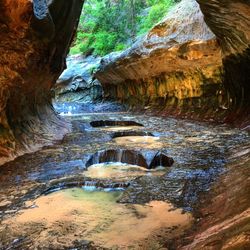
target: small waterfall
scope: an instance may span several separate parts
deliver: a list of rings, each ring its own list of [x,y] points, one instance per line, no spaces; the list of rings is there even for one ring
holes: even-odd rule
[[[163,158],[161,154],[159,157],[160,166],[163,166],[163,159],[161,158]]]
[[[117,155],[116,159],[117,157],[116,161],[118,162],[122,162],[123,154],[124,156],[123,150],[119,149],[118,148]],[[126,159],[126,156],[125,157]],[[126,162],[126,161],[125,160],[125,162]]]
[[[107,183],[99,181],[91,180],[89,181],[85,181],[81,188],[87,191],[103,190],[104,191],[116,191],[121,190],[121,191],[125,189],[129,186],[129,183],[125,182],[119,182],[111,183],[107,182]]]
[[[169,157],[163,153],[162,152],[158,152],[154,157],[150,165],[150,168],[155,168],[159,166],[165,167],[169,167],[173,165],[174,161],[171,157]]]
[[[168,167],[169,167],[174,163],[173,159],[162,152],[149,151],[143,152],[131,150],[117,149],[108,149],[110,150],[99,151],[92,155],[90,159],[86,162],[86,167],[88,167],[95,164],[104,163],[116,162],[121,163],[126,163],[128,164],[140,166],[149,169],[155,168],[159,166]]]
[[[89,187],[95,186],[96,188],[97,182],[98,181],[89,180],[91,181],[86,181],[84,182],[84,186]]]

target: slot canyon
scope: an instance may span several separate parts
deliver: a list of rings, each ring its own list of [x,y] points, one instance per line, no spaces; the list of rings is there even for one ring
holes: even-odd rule
[[[83,8],[88,0],[61,1],[57,0],[0,0],[0,250],[15,249],[195,249],[217,250],[250,249],[250,27],[250,0],[193,0],[171,1],[172,6],[162,19],[137,39],[131,39],[131,44],[122,50],[96,56],[91,48],[84,54],[71,55],[70,51],[77,40],[77,33],[82,21],[82,15],[88,15],[88,7],[83,13]],[[95,7],[102,2],[110,3],[110,11],[120,1],[100,0]],[[146,6],[142,13],[142,20],[148,15],[150,8]],[[123,1],[139,7],[138,0]],[[142,6],[149,2],[141,0]]]

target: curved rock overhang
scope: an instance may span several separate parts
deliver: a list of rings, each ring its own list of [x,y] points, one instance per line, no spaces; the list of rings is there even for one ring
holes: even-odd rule
[[[249,66],[249,46],[250,40],[249,1],[217,0],[183,0],[168,13],[165,19],[158,24],[141,40],[124,52],[108,56],[103,59],[101,66],[95,75],[103,85],[105,94],[109,98],[115,98],[133,108],[142,110],[147,107],[146,112],[156,112],[163,115],[172,115],[180,117],[202,120],[233,123],[244,128],[248,127],[250,118],[249,113],[249,79]]]
[[[197,0],[204,15],[207,24],[216,36],[222,49],[223,55],[224,77],[225,77],[224,82],[225,88],[229,91],[231,99],[231,106],[233,110],[232,115],[228,117],[228,121],[237,119],[244,120],[249,126],[250,114],[250,46],[250,0]]]
[[[215,36],[211,31],[204,21],[204,17],[196,0],[183,0],[171,9],[163,20],[152,28],[146,36],[136,42],[132,47],[117,55],[106,56],[101,62],[101,66],[95,75],[102,84],[109,98],[115,98],[135,109],[145,109],[147,106],[146,112],[156,112],[166,116],[170,114],[181,117],[187,117],[195,119],[209,120],[216,113],[220,115],[228,108],[228,103],[227,92],[224,88],[222,82],[222,70],[221,50]]]
[[[53,85],[65,67],[65,58],[77,27],[79,18],[84,0],[73,0],[69,1],[53,0],[20,0],[16,1],[10,0],[1,0],[0,3],[0,71],[0,164],[12,157],[27,151],[33,150],[39,146],[50,143],[52,139],[59,139],[70,129],[68,125],[57,117],[51,105],[51,95],[50,90]]]

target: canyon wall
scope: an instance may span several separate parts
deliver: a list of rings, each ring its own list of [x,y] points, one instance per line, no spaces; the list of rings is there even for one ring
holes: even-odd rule
[[[121,53],[116,53],[106,56],[103,60],[101,66],[96,74],[97,79],[102,83],[107,98],[113,98],[135,109],[146,109],[166,115],[171,114],[182,117],[186,117],[195,119],[225,121],[229,118],[234,119],[239,119],[235,112],[230,116],[232,110],[238,109],[249,94],[249,87],[245,83],[249,81],[247,74],[246,58],[232,59],[231,54],[231,48],[228,41],[237,45],[237,39],[241,41],[248,33],[244,33],[242,38],[237,35],[243,27],[231,24],[231,20],[224,20],[225,9],[234,7],[221,4],[217,9],[212,7],[216,1],[200,1],[202,9],[195,0],[183,0],[168,13],[165,19],[158,24],[144,37],[138,41],[129,49]],[[249,13],[247,7],[241,9],[247,13],[241,13],[246,24]],[[228,36],[233,33],[235,37],[235,42],[224,36],[223,29],[227,31]],[[206,25],[202,11],[205,13],[208,26]],[[249,37],[244,40],[244,47],[249,39]],[[239,81],[246,81],[238,84],[239,77],[244,78]],[[241,66],[235,64],[241,60]],[[229,16],[234,14],[228,10]],[[220,37],[226,40],[221,42]],[[221,54],[221,46],[224,54]],[[235,50],[239,49],[236,45]],[[223,2],[231,2],[226,0]]]
[[[161,22],[151,29],[147,35],[138,41],[129,49],[119,54],[109,55],[103,59],[102,64],[99,70],[96,74],[97,79],[101,82],[109,98],[117,99],[133,108],[145,108],[166,114],[189,115],[190,117],[201,116],[204,118],[204,108],[209,119],[211,114],[227,109],[228,101],[228,95],[222,84],[222,64],[220,48],[214,35],[205,23],[199,7],[195,0],[184,0],[173,8]]]
[[[227,119],[230,121],[237,119],[245,121],[249,126],[250,114],[250,97],[249,99],[250,93],[250,41],[250,0],[215,0],[211,1],[203,0],[198,0],[206,22],[216,36],[223,51],[224,81],[225,88],[229,91],[231,99],[231,108],[233,112],[231,114]]]
[[[173,8],[165,19],[157,25],[144,37],[124,52],[107,56],[102,61],[102,66],[95,75],[103,85],[107,97],[117,99],[133,108],[140,108],[146,110],[156,110],[164,114],[173,114],[190,118],[213,119],[230,122],[237,121],[245,122],[244,127],[248,126],[249,122],[250,42],[250,2],[241,0],[197,0],[199,5],[193,0],[184,0]],[[70,128],[56,116],[51,105],[51,89],[65,66],[65,58],[77,26],[83,0],[62,1],[58,0],[21,0],[17,1],[5,0],[0,0],[0,132],[0,165],[9,158],[51,142],[51,139],[60,139]]]
[[[54,113],[51,103],[51,97],[50,90],[53,85],[65,67],[65,59],[74,34],[76,30],[83,2],[82,0],[63,1],[57,0],[48,1],[44,0],[33,0],[35,1],[23,0],[16,1],[8,0],[0,0],[0,65],[0,164],[10,158],[51,142],[51,139],[60,139],[64,133],[71,129]]]
[[[103,92],[101,84],[98,80],[93,78],[93,69],[97,68],[101,59],[100,57],[96,57],[92,56],[85,57],[84,55],[79,54],[77,55],[72,55],[67,57],[67,68],[61,75],[57,81],[53,89],[55,96],[54,101],[58,103],[63,102],[91,103],[100,102],[103,98],[102,99]]]

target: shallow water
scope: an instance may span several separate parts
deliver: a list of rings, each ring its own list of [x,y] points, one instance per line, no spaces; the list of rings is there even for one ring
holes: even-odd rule
[[[117,199],[121,194],[121,192],[85,191],[80,188],[74,188],[53,193],[49,195],[41,197],[33,201],[35,208],[25,210],[21,211],[14,219],[9,219],[3,223],[9,226],[15,234],[20,234],[19,230],[29,227],[33,224],[37,225],[36,232],[32,234],[36,239],[34,247],[40,246],[47,247],[51,244],[55,247],[59,247],[61,242],[66,245],[81,236],[86,240],[92,241],[99,246],[109,248],[119,247],[119,249],[123,248],[132,247],[136,249],[141,245],[145,244],[145,239],[148,243],[151,237],[150,245],[159,245],[154,237],[172,237],[189,226],[192,221],[192,216],[187,213],[183,214],[181,209],[174,209],[170,203],[159,201],[153,201],[144,205],[122,204],[116,203]],[[167,231],[171,231],[171,236],[165,233]],[[24,237],[29,232],[23,232]]]
[[[141,176],[147,175],[148,176],[158,176],[162,175],[166,173],[166,169],[164,168],[158,167],[160,168],[150,170],[143,167],[128,164],[124,163],[101,163],[99,164],[95,164],[88,167],[88,169],[84,174],[84,176],[97,179],[111,179],[115,181],[128,181],[138,177]]]
[[[134,210],[144,204],[149,208],[156,200],[160,203],[153,209],[161,208],[170,203],[186,211],[193,211],[193,208],[198,206],[200,201],[200,194],[207,193],[220,174],[227,171],[227,166],[232,162],[238,162],[249,152],[250,144],[249,136],[246,132],[224,126],[215,126],[202,123],[152,116],[132,114],[128,112],[115,112],[110,113],[90,113],[69,115],[65,118],[71,123],[73,128],[72,132],[66,135],[62,141],[34,153],[24,155],[0,167],[0,249],[11,249],[15,247],[22,249],[32,249],[32,244],[36,244],[36,234],[40,240],[41,246],[52,243],[49,247],[69,245],[73,248],[81,241],[86,239],[86,223],[82,222],[80,227],[77,221],[84,219],[76,207],[76,213],[72,212],[76,224],[62,221],[67,217],[62,217],[53,223],[52,237],[47,229],[46,222],[47,216],[44,212],[45,221],[37,221],[40,211],[34,221],[29,221],[27,215],[25,224],[15,222],[15,219],[21,219],[19,211],[30,213],[42,210],[29,209],[43,199],[45,212],[46,199],[52,198],[51,203],[58,201],[57,205],[63,209],[71,205],[62,199],[70,200],[76,206],[84,207],[77,197],[72,198],[72,190],[53,193],[49,196],[40,196],[49,189],[58,190],[67,187],[80,187],[84,181],[92,181],[100,186],[114,186],[116,181],[129,182],[130,186],[114,198],[126,205],[117,204],[114,200],[108,202],[99,203],[102,209],[113,216],[113,209],[120,209],[131,205]],[[141,153],[146,160],[151,159],[159,151],[174,159],[174,165],[159,171],[149,171],[139,168],[129,167],[124,171],[116,167],[104,168],[97,166],[87,169],[86,164],[96,152],[110,149],[115,150],[135,150]],[[114,128],[120,132],[127,127],[93,128],[89,123],[95,120],[134,121],[143,124],[145,127],[128,127],[129,131],[141,131],[155,135],[147,141],[140,137],[135,140],[128,140],[124,137],[114,138]],[[117,214],[113,219],[114,230],[104,223],[100,228],[102,237],[114,237],[118,225],[121,221]],[[177,234],[168,229],[164,230],[163,225],[160,235],[169,235],[165,241]],[[153,243],[161,245],[164,237],[160,237]],[[84,199],[87,205],[88,200],[84,195],[74,191],[78,195]],[[97,223],[95,213],[92,213],[92,223]],[[126,230],[133,235],[137,230],[124,229],[124,236]],[[73,235],[71,239],[64,238],[69,232]],[[102,193],[103,196],[115,195],[115,193]],[[94,244],[104,244],[101,239]],[[61,107],[60,112],[69,112]],[[128,218],[133,217],[128,209]],[[79,232],[75,237],[73,232]],[[139,237],[138,244],[142,244]],[[146,245],[151,242],[145,240]],[[143,245],[141,249],[148,249]],[[153,233],[150,237],[156,238]],[[80,228],[85,228],[81,233]],[[57,201],[56,196],[60,196]],[[115,242],[111,244],[121,244]],[[91,211],[95,211],[94,207]]]
[[[160,148],[164,147],[164,144],[160,142],[160,138],[159,137],[147,136],[126,136],[122,137],[118,137],[113,139],[116,144],[119,145],[136,146],[140,145],[143,148],[151,149]]]

